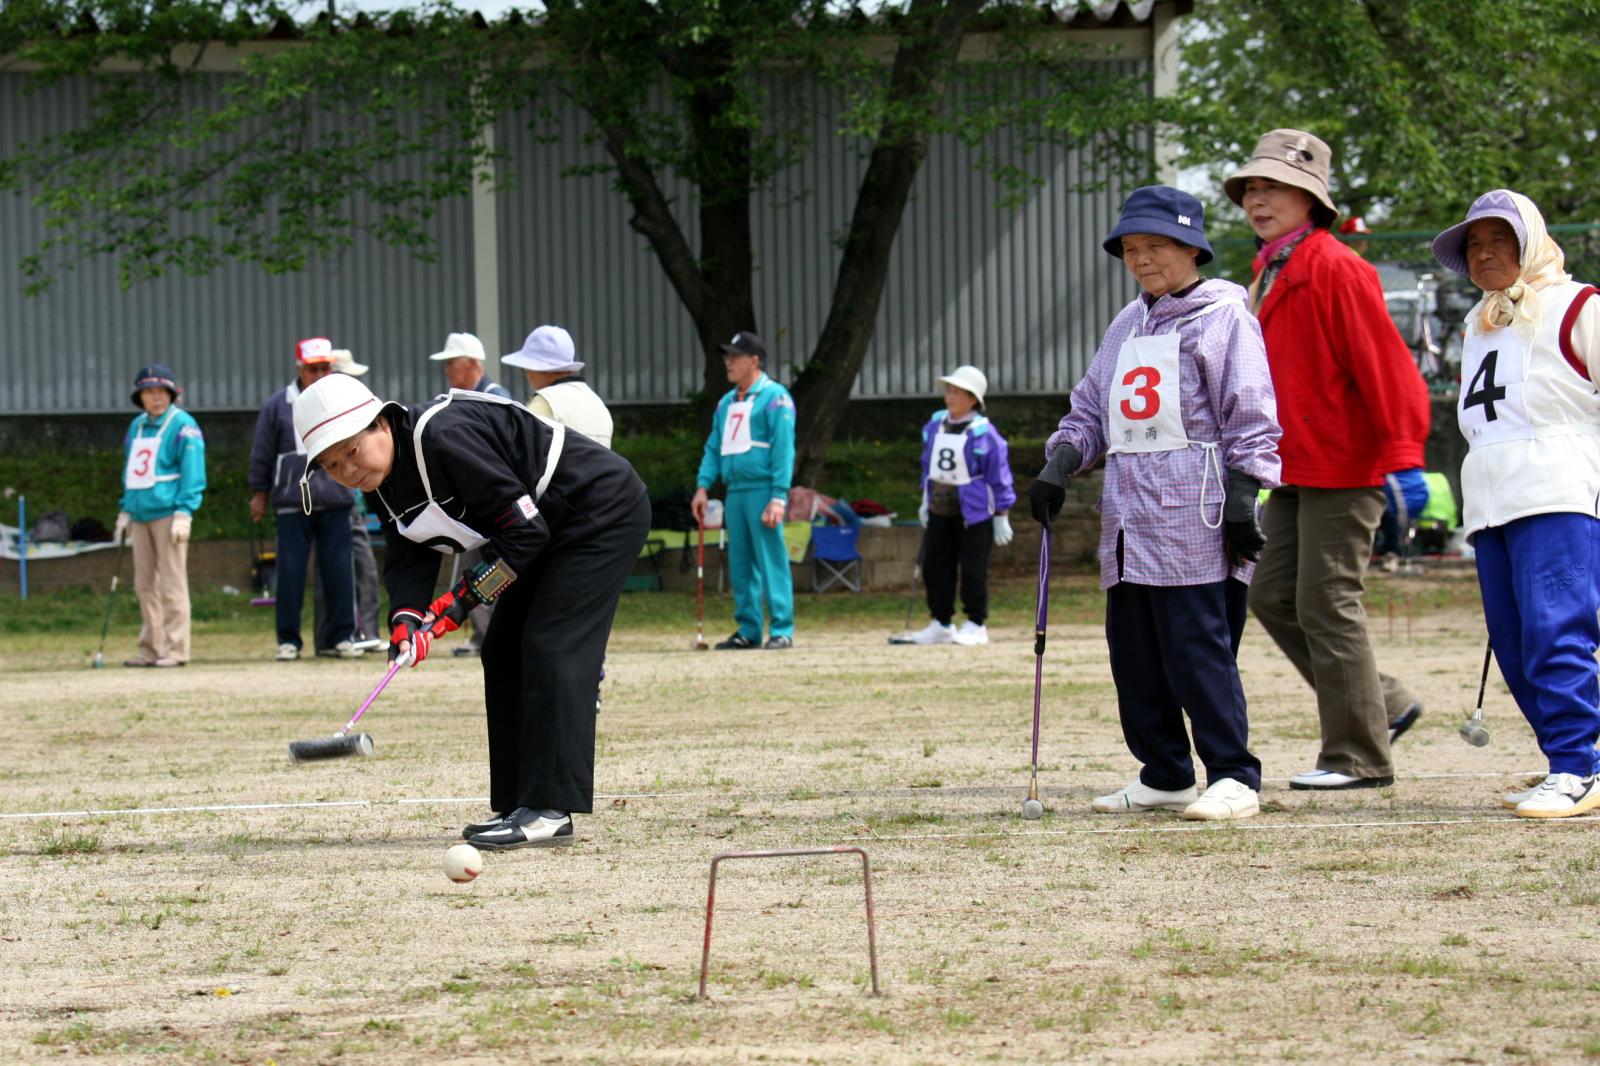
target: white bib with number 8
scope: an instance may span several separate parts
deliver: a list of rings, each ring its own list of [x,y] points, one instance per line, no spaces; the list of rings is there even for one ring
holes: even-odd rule
[[[964,433],[949,433],[941,431],[935,437],[929,464],[929,480],[943,484],[955,486],[963,486],[973,481],[965,459],[965,447],[966,437]]]

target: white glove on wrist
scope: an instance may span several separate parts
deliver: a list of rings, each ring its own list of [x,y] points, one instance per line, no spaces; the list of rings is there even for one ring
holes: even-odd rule
[[[125,511],[119,513],[114,523],[113,538],[115,543],[120,543],[126,540],[131,527],[131,515]]]
[[[1008,516],[1003,514],[997,514],[992,518],[994,544],[998,546],[1005,546],[1013,540],[1014,532]]]
[[[918,519],[921,526],[927,528],[929,517],[929,507],[927,499],[924,497],[918,508]]]
[[[184,513],[175,513],[172,518],[171,531],[171,540],[174,545],[186,543],[190,538],[192,523],[192,516]]]

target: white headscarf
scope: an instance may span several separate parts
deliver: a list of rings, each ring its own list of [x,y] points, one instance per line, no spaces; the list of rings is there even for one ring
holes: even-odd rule
[[[1508,326],[1526,326],[1529,333],[1538,326],[1542,316],[1542,303],[1538,290],[1572,280],[1564,266],[1564,252],[1548,233],[1542,214],[1529,198],[1511,191],[1510,196],[1522,220],[1526,238],[1521,245],[1520,272],[1517,280],[1504,290],[1487,290],[1468,317],[1471,322],[1475,317],[1481,333]]]

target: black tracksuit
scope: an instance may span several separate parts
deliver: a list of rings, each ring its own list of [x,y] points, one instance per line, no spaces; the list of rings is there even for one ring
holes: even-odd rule
[[[603,659],[618,600],[648,532],[651,511],[645,487],[627,461],[578,433],[567,432],[552,479],[530,518],[526,504],[544,473],[554,430],[520,405],[457,398],[425,423],[422,450],[434,500],[451,516],[489,539],[484,556],[503,559],[518,577],[499,597],[482,647],[490,763],[491,809],[504,813],[520,807],[578,812],[592,811],[596,700]],[[394,433],[394,460],[389,476],[368,501],[385,522],[386,550],[384,576],[393,609],[425,610],[433,599],[444,554],[404,538],[394,520],[410,521],[428,501],[417,468],[412,427],[435,402],[407,407],[390,404],[382,412]]]

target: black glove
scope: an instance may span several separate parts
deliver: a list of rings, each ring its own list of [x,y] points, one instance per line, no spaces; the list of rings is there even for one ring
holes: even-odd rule
[[[1044,528],[1049,529],[1065,502],[1065,482],[1082,464],[1082,457],[1076,448],[1063,442],[1051,456],[1028,491],[1031,515]]]
[[[1224,546],[1231,565],[1237,566],[1257,561],[1266,542],[1257,520],[1257,504],[1260,488],[1260,481],[1240,471],[1229,469],[1223,513]]]

